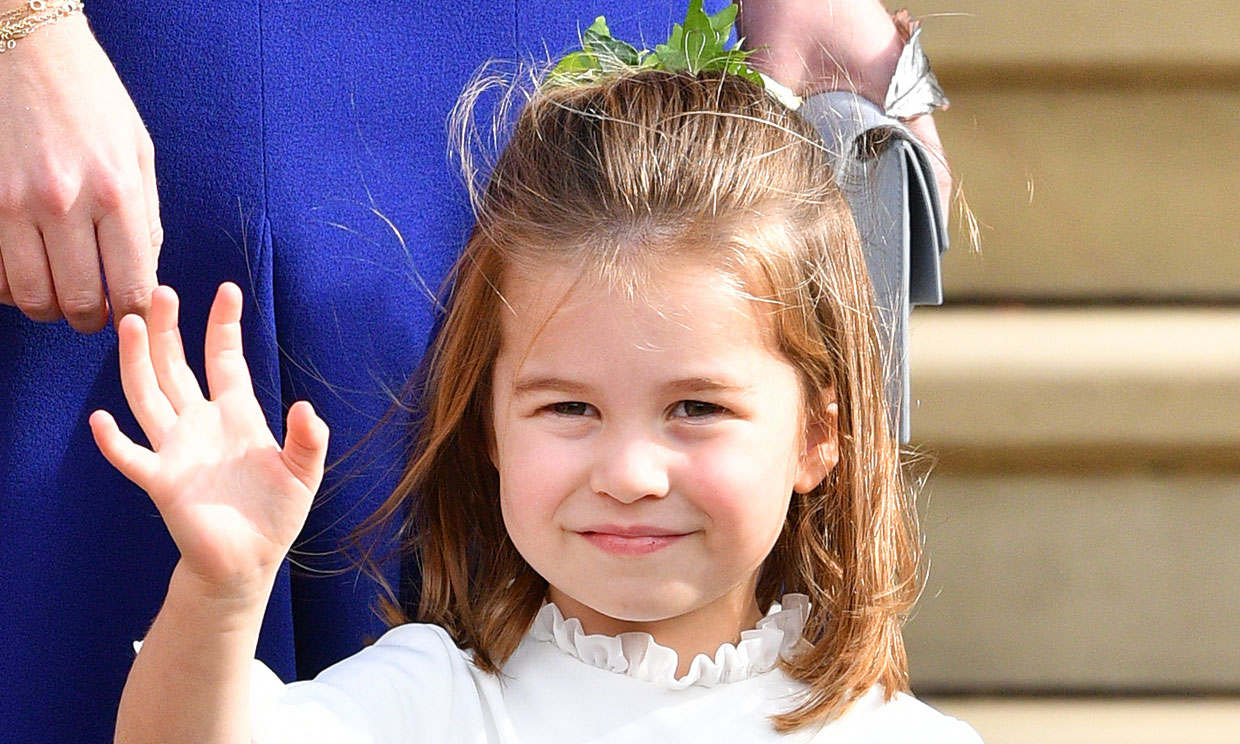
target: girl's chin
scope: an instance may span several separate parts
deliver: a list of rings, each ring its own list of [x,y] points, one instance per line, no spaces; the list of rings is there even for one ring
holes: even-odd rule
[[[586,633],[612,635],[632,631],[645,631],[639,626],[670,622],[701,609],[703,605],[699,597],[675,593],[664,596],[646,584],[629,593],[612,590],[604,592],[601,596],[590,596],[582,592],[583,599],[578,599],[552,587],[548,597],[557,605],[564,617],[577,617]]]

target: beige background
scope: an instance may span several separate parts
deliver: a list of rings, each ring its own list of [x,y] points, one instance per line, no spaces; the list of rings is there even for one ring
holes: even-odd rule
[[[944,266],[946,305],[914,312],[911,350],[914,444],[938,460],[921,498],[929,570],[926,593],[907,629],[916,692],[974,722],[988,742],[1240,742],[1240,2],[925,1],[908,3],[925,21],[923,41],[953,107],[936,117],[956,175],[980,224],[980,251],[973,251],[958,228]]]

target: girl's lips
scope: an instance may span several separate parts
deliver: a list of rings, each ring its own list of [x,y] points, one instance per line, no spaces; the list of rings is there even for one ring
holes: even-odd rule
[[[627,530],[623,532],[587,531],[578,532],[582,537],[596,547],[606,552],[618,555],[644,555],[655,552],[671,545],[687,536],[687,533],[670,533],[660,530],[654,530],[644,533]]]

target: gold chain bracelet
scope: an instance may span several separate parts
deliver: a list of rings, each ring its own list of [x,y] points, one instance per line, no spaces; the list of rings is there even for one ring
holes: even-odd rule
[[[10,50],[16,46],[16,42],[42,26],[55,23],[61,19],[83,10],[83,0],[29,0],[14,10],[0,13],[0,54]]]

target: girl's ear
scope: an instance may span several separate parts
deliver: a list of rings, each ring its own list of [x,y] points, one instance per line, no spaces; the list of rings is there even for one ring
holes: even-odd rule
[[[493,424],[494,417],[489,405],[484,406],[483,419],[483,428],[489,460],[498,471],[498,446],[494,423]]]
[[[804,494],[810,492],[822,482],[836,465],[839,457],[837,432],[838,416],[838,406],[832,393],[828,393],[821,415],[807,426],[806,433],[805,447],[798,464],[794,482],[794,489],[797,493]]]

